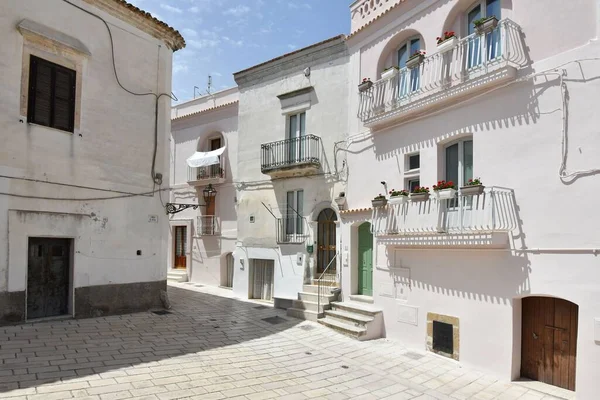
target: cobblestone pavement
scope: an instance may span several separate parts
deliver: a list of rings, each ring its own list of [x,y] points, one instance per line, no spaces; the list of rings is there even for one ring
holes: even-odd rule
[[[556,398],[523,385],[500,383],[480,373],[461,368],[457,363],[429,354],[406,349],[397,343],[384,339],[360,343],[316,323],[288,318],[283,310],[206,293],[219,290],[179,284],[168,287],[173,308],[170,314],[143,313],[94,319],[45,322],[0,328],[0,399],[22,400],[89,399],[113,400],[118,399],[278,399],[462,399],[552,399]]]

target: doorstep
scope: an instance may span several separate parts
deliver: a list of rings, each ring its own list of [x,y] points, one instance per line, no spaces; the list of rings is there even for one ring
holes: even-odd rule
[[[370,304],[374,304],[374,299],[372,296],[360,295],[349,295],[349,299],[352,301],[362,303]]]
[[[570,400],[576,400],[576,393],[572,391],[538,381],[530,380],[526,378],[519,378],[511,383],[515,385],[526,389],[538,392],[542,394],[557,397],[561,399]]]

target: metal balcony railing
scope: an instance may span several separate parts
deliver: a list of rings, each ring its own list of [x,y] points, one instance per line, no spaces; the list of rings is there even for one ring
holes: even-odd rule
[[[487,187],[482,194],[471,196],[461,196],[459,192],[454,199],[444,200],[437,200],[433,193],[428,201],[418,202],[407,201],[406,203],[374,208],[372,218],[372,233],[377,236],[398,235],[414,236],[444,234],[473,234],[503,232],[513,231],[518,228],[516,206],[513,190],[499,187]]]
[[[308,225],[305,218],[294,214],[284,218],[276,218],[276,237],[277,243],[290,244],[301,244],[305,242],[308,237]]]
[[[261,144],[261,169],[263,172],[267,171],[312,165],[316,167],[320,167],[321,161],[321,139],[317,136],[310,134],[299,137]]]
[[[188,166],[188,182],[200,182],[207,181],[215,179],[221,179],[225,178],[225,158],[222,156],[219,164],[196,168]]]
[[[219,235],[220,231],[220,222],[218,217],[213,215],[209,215],[205,216],[197,216],[197,232],[198,236],[212,236]]]
[[[368,90],[360,93],[358,116],[363,122],[368,123],[407,111],[415,107],[427,107],[453,96],[464,95],[464,91],[458,90],[454,94],[449,90],[453,88],[463,88],[464,84],[472,83],[477,87],[481,78],[486,83],[494,80],[492,73],[497,72],[509,66],[518,67],[523,66],[527,63],[520,26],[509,19],[500,20],[495,30],[482,35],[475,33],[459,40],[451,50],[443,53],[434,53],[426,57],[420,65],[413,69],[403,68],[393,77],[376,81]],[[440,98],[430,98],[435,94],[439,94]]]

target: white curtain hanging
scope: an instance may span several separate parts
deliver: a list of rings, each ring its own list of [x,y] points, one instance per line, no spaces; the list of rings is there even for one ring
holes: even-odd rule
[[[215,150],[208,152],[197,152],[193,155],[187,159],[187,165],[193,168],[208,166],[220,163],[220,158],[225,150],[225,146]]]

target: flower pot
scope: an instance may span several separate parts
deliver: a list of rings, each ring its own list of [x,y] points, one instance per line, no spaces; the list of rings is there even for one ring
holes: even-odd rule
[[[421,54],[420,55],[414,56],[413,56],[406,61],[406,67],[409,69],[413,69],[419,66],[424,60],[425,56]]]
[[[462,196],[471,196],[480,195],[484,192],[485,186],[481,185],[469,185],[467,186],[463,186],[460,191]]]
[[[443,54],[453,49],[458,43],[458,39],[455,35],[437,45],[438,52]]]
[[[482,34],[486,34],[492,31],[497,27],[498,23],[498,20],[494,15],[486,20],[481,24],[475,27],[477,34],[482,35]]]
[[[373,208],[382,207],[386,205],[387,203],[387,199],[374,199],[373,198],[372,203]]]
[[[429,200],[430,194],[428,193],[411,193],[410,196],[410,200],[413,202],[421,202]]]
[[[390,197],[388,201],[390,205],[403,204],[407,202],[408,198],[407,196],[400,195],[398,196],[394,196]]]
[[[390,79],[394,77],[398,74],[399,70],[397,68],[393,67],[382,72],[381,77],[381,79]]]
[[[360,83],[358,86],[359,92],[363,92],[366,91],[372,87],[373,83],[372,81],[367,81]]]
[[[435,191],[435,195],[438,200],[444,200],[453,199],[458,191],[456,189],[448,188],[449,189],[444,189],[437,191]]]

